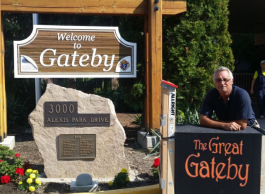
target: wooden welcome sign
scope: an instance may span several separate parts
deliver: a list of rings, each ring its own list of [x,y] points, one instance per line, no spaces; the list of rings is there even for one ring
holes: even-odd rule
[[[117,27],[92,27],[70,26],[58,26],[34,25],[33,32],[27,39],[20,41],[14,41],[14,70],[16,78],[42,78],[47,77],[52,78],[89,77],[136,77],[136,43],[126,42],[120,35]]]

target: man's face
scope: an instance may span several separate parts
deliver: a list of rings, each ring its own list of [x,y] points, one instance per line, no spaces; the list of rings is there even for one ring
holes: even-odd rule
[[[220,94],[231,94],[229,93],[233,90],[232,89],[233,80],[231,79],[228,71],[220,71],[218,72],[217,72],[215,76],[215,80],[214,83],[217,90],[218,90]]]

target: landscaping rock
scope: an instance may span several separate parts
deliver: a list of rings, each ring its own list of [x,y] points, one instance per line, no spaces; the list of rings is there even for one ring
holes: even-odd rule
[[[129,163],[125,157],[124,150],[124,144],[126,137],[124,130],[117,118],[114,106],[111,100],[92,94],[86,94],[80,91],[75,90],[62,87],[52,84],[48,84],[45,93],[40,99],[34,111],[29,116],[29,122],[33,131],[33,136],[35,141],[44,161],[44,172],[48,178],[73,178],[85,172],[89,172],[93,178],[112,178],[123,168],[129,169]],[[48,101],[78,101],[78,114],[94,114],[99,113],[106,114],[110,114],[110,127],[44,127],[44,103]],[[96,158],[92,160],[60,160],[58,156],[58,136],[61,134],[96,134]]]

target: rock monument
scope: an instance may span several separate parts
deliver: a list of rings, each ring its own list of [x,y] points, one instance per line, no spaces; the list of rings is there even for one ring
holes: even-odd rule
[[[91,94],[86,94],[80,91],[73,89],[61,87],[53,84],[48,84],[45,93],[40,99],[34,111],[29,116],[29,122],[33,131],[33,136],[41,155],[44,160],[44,169],[45,173],[48,178],[71,178],[76,177],[80,174],[84,173],[88,173],[95,178],[112,178],[123,168],[129,169],[129,163],[126,158],[124,152],[124,144],[126,137],[124,130],[117,118],[112,100]]]

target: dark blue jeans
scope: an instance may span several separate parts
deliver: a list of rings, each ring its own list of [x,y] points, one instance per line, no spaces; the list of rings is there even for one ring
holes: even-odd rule
[[[265,89],[258,91],[257,94],[257,99],[258,105],[259,115],[263,115],[264,113],[265,96]]]

